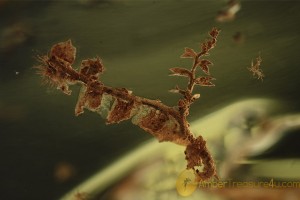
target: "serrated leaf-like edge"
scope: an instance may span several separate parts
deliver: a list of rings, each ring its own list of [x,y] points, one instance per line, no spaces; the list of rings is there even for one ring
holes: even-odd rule
[[[191,77],[192,75],[192,74],[188,69],[177,67],[173,68],[168,69],[173,73],[171,74],[169,75],[171,76],[178,76]]]
[[[72,44],[71,40],[70,39],[64,42],[61,42],[54,45],[52,47],[49,54],[50,56],[50,58],[54,56],[65,61],[70,64],[73,64],[74,61],[76,56],[76,49]]]
[[[205,59],[202,59],[197,62],[197,66],[200,67],[205,74],[210,75],[209,69],[209,65],[210,65],[214,64],[210,61]]]
[[[85,76],[89,77],[93,79],[98,79],[99,75],[102,74],[105,69],[100,58],[98,56],[97,58],[82,60],[79,73]]]
[[[203,77],[205,76],[201,76],[195,79],[195,84],[202,86],[215,86],[211,81],[216,79],[210,76],[207,76]]]
[[[219,34],[220,30],[219,30],[215,27],[213,27],[211,31],[210,30],[209,34],[212,38],[216,38]]]
[[[194,58],[198,55],[197,54],[192,48],[185,47],[185,52],[179,57],[182,58]]]

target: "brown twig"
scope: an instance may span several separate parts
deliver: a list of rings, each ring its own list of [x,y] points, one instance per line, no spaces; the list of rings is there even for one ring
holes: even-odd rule
[[[56,44],[52,47],[48,55],[37,57],[41,64],[37,66],[39,75],[40,73],[47,83],[48,82],[59,89],[66,94],[70,95],[69,85],[78,84],[82,85],[75,111],[75,115],[79,115],[83,113],[85,108],[97,113],[106,119],[106,124],[118,123],[124,120],[132,119],[132,122],[151,134],[160,141],[169,141],[186,147],[185,151],[188,169],[193,169],[196,175],[198,181],[209,179],[216,175],[216,171],[214,162],[207,148],[205,140],[200,136],[196,138],[190,131],[187,118],[191,104],[200,97],[200,94],[193,94],[194,85],[207,86],[215,86],[211,81],[215,79],[210,76],[209,67],[212,63],[208,60],[201,58],[208,55],[209,50],[215,47],[219,30],[213,28],[209,33],[210,39],[201,44],[201,51],[197,53],[192,48],[185,48],[185,52],[180,56],[183,58],[193,58],[193,64],[190,70],[183,68],[171,68],[172,75],[184,76],[189,78],[187,89],[181,89],[177,86],[170,92],[180,93],[184,97],[178,101],[178,107],[170,107],[157,100],[153,100],[133,95],[132,92],[124,88],[114,88],[106,86],[99,80],[100,76],[105,70],[101,60],[98,58],[83,60],[78,71],[71,66],[74,62],[76,53],[76,49],[72,44],[70,40]],[[205,75],[197,77],[196,72],[197,67],[201,69]],[[204,165],[202,170],[197,169],[197,167]]]

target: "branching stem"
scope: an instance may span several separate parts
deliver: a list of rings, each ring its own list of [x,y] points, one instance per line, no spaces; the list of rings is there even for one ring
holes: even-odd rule
[[[104,85],[99,78],[104,70],[104,66],[99,58],[83,60],[78,71],[71,67],[75,59],[76,49],[72,44],[70,40],[54,45],[51,49],[48,55],[37,57],[41,64],[38,68],[40,73],[46,80],[66,94],[70,95],[69,85],[76,84],[82,85],[82,87],[75,110],[76,115],[82,114],[85,108],[97,113],[106,119],[106,124],[118,123],[124,120],[132,119],[132,122],[151,134],[160,141],[169,141],[186,147],[186,151],[187,169],[193,169],[196,175],[198,181],[209,179],[217,175],[214,162],[207,148],[205,140],[200,136],[196,138],[190,131],[187,118],[191,104],[200,97],[200,94],[193,94],[194,85],[207,86],[215,86],[210,80],[214,80],[209,73],[209,66],[212,62],[199,58],[207,54],[209,50],[215,47],[219,30],[213,28],[209,33],[211,40],[208,40],[201,44],[201,49],[200,53],[196,53],[193,49],[185,48],[185,53],[180,57],[185,58],[193,58],[193,64],[191,70],[180,68],[171,68],[173,75],[184,76],[190,78],[186,90],[183,90],[177,87],[171,91],[182,94],[183,98],[179,99],[177,106],[173,107],[168,106],[157,100],[153,100],[133,95],[132,92],[124,88],[114,88]],[[198,77],[196,75],[196,70],[199,66],[206,75]],[[196,168],[202,165],[204,166],[202,172]]]

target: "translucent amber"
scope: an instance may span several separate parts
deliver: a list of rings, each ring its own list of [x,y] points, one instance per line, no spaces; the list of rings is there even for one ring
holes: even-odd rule
[[[195,181],[195,175],[193,171],[194,170],[185,170],[181,172],[177,179],[176,184],[176,188],[178,193],[182,196],[190,196],[196,189],[198,184]]]

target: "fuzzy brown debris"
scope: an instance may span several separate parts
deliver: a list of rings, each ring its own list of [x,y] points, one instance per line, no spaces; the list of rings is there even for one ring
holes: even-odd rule
[[[261,68],[261,64],[262,60],[261,56],[259,55],[256,59],[254,64],[252,60],[251,65],[252,66],[247,69],[251,72],[252,72],[254,78],[255,76],[257,79],[261,79],[263,82],[263,79],[265,76]]]
[[[185,151],[188,169],[193,169],[198,181],[209,179],[217,175],[213,159],[207,148],[205,140],[200,136],[196,138],[190,131],[187,118],[191,104],[200,97],[200,94],[192,92],[195,86],[215,86],[212,82],[214,79],[210,74],[209,68],[212,64],[212,62],[202,57],[208,56],[209,51],[216,46],[217,38],[220,30],[213,28],[209,33],[210,38],[201,44],[199,52],[191,48],[186,47],[184,52],[180,58],[189,58],[193,60],[192,68],[190,69],[180,67],[170,68],[172,75],[188,78],[188,84],[186,88],[182,89],[177,86],[170,91],[174,93],[178,93],[183,96],[178,102],[177,106],[170,107],[157,100],[153,100],[133,95],[132,92],[124,88],[114,88],[104,85],[99,78],[105,69],[100,58],[82,60],[79,70],[75,70],[71,65],[74,63],[76,51],[70,40],[56,44],[51,49],[48,55],[41,56],[37,57],[41,64],[36,67],[43,78],[66,94],[70,94],[69,85],[76,84],[82,85],[77,104],[75,108],[75,114],[79,115],[83,113],[85,108],[97,113],[106,119],[106,124],[119,123],[120,121],[132,119],[132,123],[137,125],[157,138],[160,142],[165,141],[169,141],[186,147]],[[203,75],[199,76],[196,73],[197,69],[201,69]],[[197,169],[203,166],[202,170]]]

